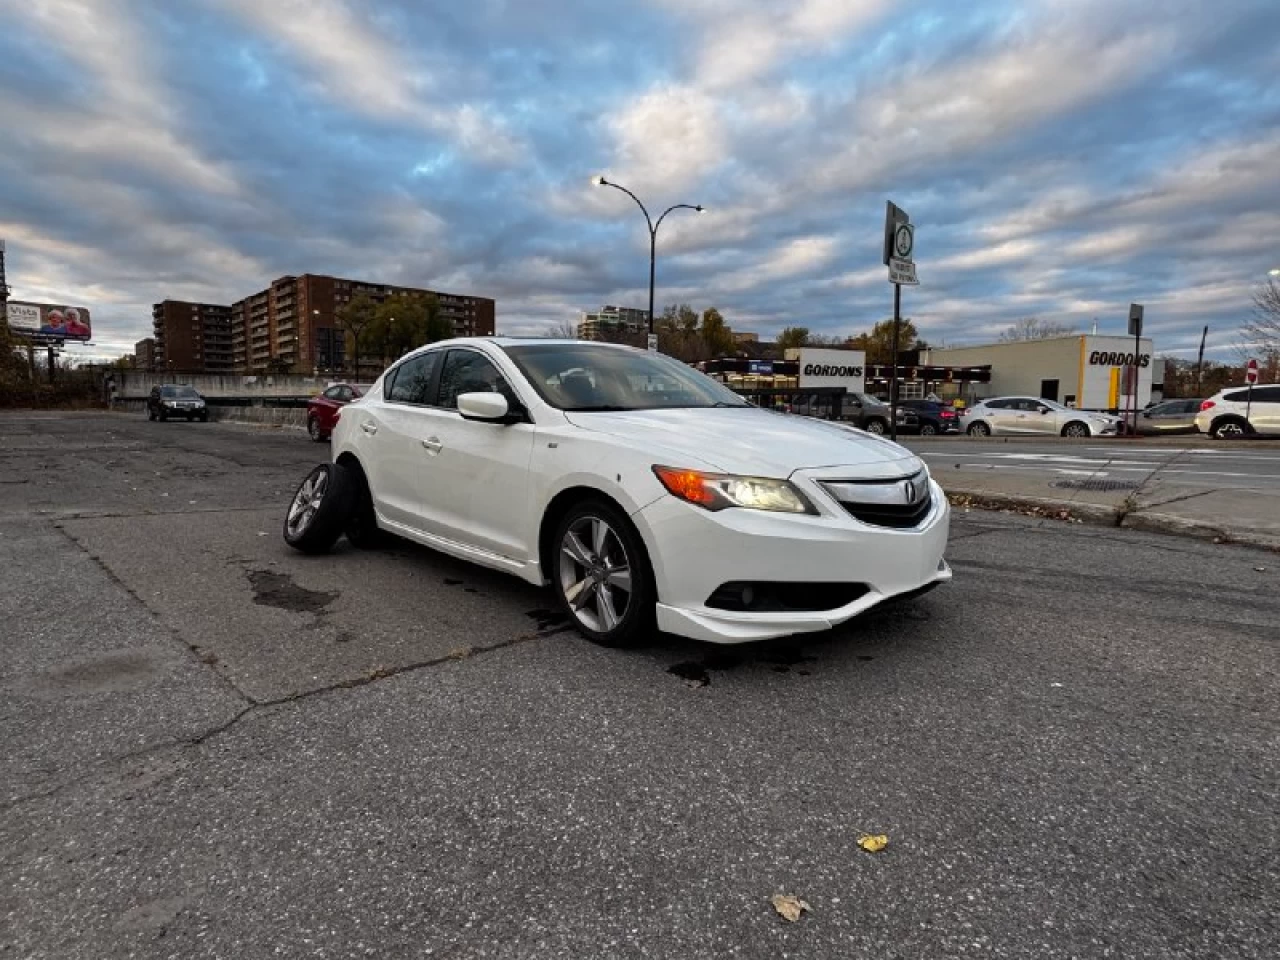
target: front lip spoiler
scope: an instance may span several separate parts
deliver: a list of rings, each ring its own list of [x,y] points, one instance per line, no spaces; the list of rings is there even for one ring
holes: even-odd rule
[[[953,579],[952,570],[944,559],[931,580],[905,592],[887,595],[875,592],[865,594],[857,600],[837,610],[808,613],[771,613],[755,614],[674,607],[659,603],[657,607],[658,629],[697,640],[720,644],[734,644],[830,630],[876,607],[914,599]]]

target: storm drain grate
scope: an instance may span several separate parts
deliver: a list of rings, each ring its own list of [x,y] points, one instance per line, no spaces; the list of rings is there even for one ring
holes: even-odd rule
[[[1115,480],[1088,478],[1065,478],[1053,481],[1049,484],[1056,488],[1072,489],[1104,492],[1137,489],[1140,482],[1133,480]]]

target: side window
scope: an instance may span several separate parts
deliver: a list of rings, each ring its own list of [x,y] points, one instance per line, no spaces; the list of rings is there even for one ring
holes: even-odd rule
[[[1006,400],[992,400],[984,402],[989,409],[1003,410],[1012,408],[1012,401]]]
[[[1253,391],[1253,401],[1256,403],[1280,403],[1280,387],[1274,386],[1267,387],[1255,387]]]
[[[1240,390],[1224,395],[1223,399],[1230,402],[1245,403],[1248,401],[1248,390]],[[1257,398],[1257,390],[1254,394],[1255,401]]]
[[[387,402],[429,405],[433,399],[429,395],[432,378],[439,361],[440,353],[436,351],[419,355],[401,364],[394,372],[394,377],[386,396]]]
[[[518,399],[494,363],[484,355],[474,350],[455,349],[448,352],[440,377],[439,406],[446,409],[456,409],[458,394],[473,392],[495,392],[503,394],[511,405],[518,403]]]
[[[351,402],[354,398],[354,392],[350,386],[342,386],[338,388],[338,394],[336,399],[342,402]]]
[[[335,400],[341,399],[341,395],[342,387],[333,386],[324,391],[323,395],[326,399]]]

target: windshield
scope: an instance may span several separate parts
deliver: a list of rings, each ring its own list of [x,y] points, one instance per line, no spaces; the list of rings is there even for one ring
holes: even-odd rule
[[[176,387],[166,387],[162,388],[162,396],[173,398],[194,399],[198,399],[199,395],[193,388],[185,386],[178,386]]]
[[[510,345],[505,350],[544,401],[559,409],[574,411],[619,411],[668,408],[749,407],[747,403],[727,387],[675,360],[655,353],[582,343]]]

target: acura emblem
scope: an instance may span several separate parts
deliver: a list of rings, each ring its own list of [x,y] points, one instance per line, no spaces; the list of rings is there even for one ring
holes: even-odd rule
[[[904,492],[906,503],[909,505],[916,503],[916,496],[917,492],[915,484],[911,479],[904,482]]]

